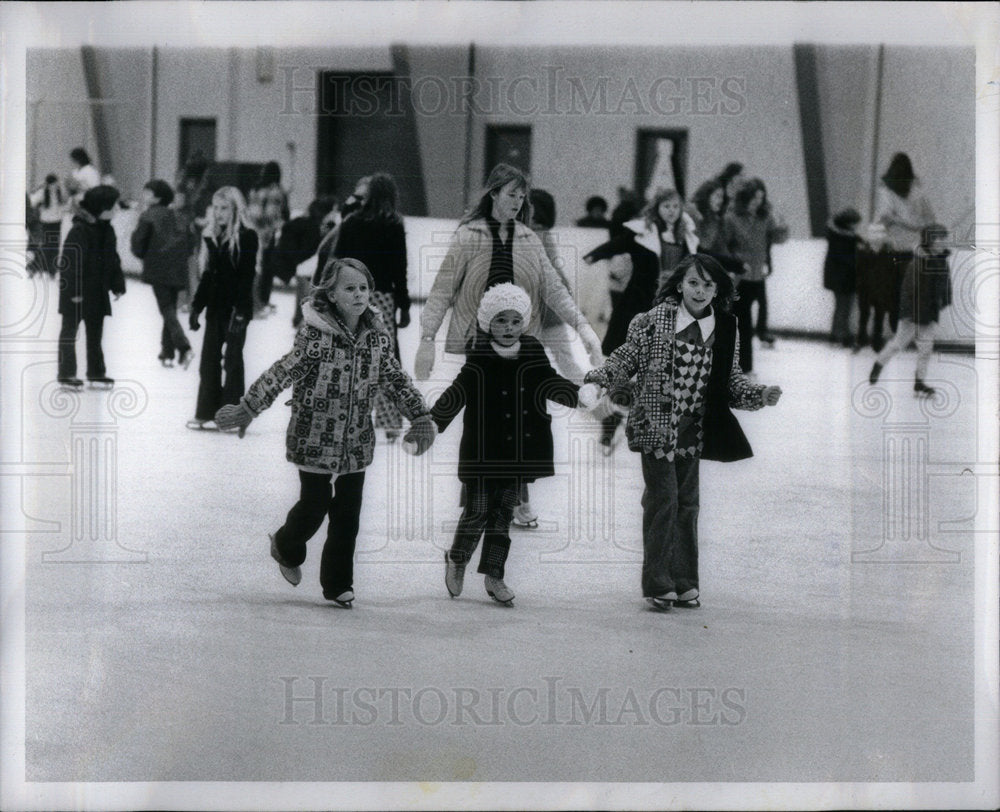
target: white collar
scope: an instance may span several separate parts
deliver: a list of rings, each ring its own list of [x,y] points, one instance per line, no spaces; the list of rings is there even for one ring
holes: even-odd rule
[[[491,340],[491,345],[494,350],[500,357],[508,359],[516,358],[520,352],[521,342],[519,340],[509,347],[504,347],[496,342]]]
[[[703,341],[707,341],[714,331],[715,323],[714,311],[710,306],[707,314],[699,319],[696,319],[688,310],[682,300],[679,304],[676,318],[675,333],[679,333],[687,327],[693,322],[697,322]]]

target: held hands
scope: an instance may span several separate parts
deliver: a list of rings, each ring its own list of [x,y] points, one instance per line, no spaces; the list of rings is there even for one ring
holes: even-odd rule
[[[773,406],[777,404],[782,393],[781,387],[775,386],[769,386],[764,389],[761,394],[762,401],[765,406]]]
[[[243,438],[249,425],[255,417],[242,401],[238,404],[222,406],[215,414],[215,422],[221,430],[227,430],[238,429],[238,438]]]
[[[577,331],[588,353],[590,362],[593,367],[597,367],[602,366],[605,360],[601,347],[601,343],[593,329],[589,323],[583,322],[578,326]]]
[[[602,392],[601,388],[598,384],[588,383],[580,387],[578,394],[578,400],[580,407],[588,411],[594,408],[598,403],[601,397]]]
[[[415,376],[418,381],[424,381],[428,379],[433,368],[435,357],[435,345],[433,340],[428,340],[422,339],[417,350],[415,361]]]
[[[406,452],[419,457],[428,450],[433,443],[437,433],[436,426],[432,419],[426,418],[413,423],[404,437],[403,448]]]

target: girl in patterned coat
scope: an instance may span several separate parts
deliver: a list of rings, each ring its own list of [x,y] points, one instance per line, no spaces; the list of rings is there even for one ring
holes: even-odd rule
[[[737,320],[730,312],[734,294],[732,281],[715,259],[699,253],[683,259],[660,287],[651,310],[633,319],[625,343],[610,355],[604,365],[588,373],[581,401],[593,401],[599,394],[591,385],[609,388],[621,387],[633,376],[638,376],[626,429],[630,449],[641,453],[644,482],[642,591],[654,609],[663,611],[675,606],[692,608],[699,606],[697,523],[699,507],[699,459],[733,461],[751,457],[751,448],[729,406],[751,410],[778,403],[781,388],[752,384],[740,370]]]
[[[365,470],[374,457],[375,437],[371,417],[376,392],[382,390],[413,424],[405,439],[420,455],[432,444],[436,432],[425,402],[393,354],[391,339],[379,313],[369,301],[375,282],[364,264],[354,259],[332,259],[321,280],[303,307],[303,322],[291,351],[275,363],[253,383],[238,404],[219,409],[215,420],[223,430],[238,429],[241,438],[252,419],[270,406],[282,391],[292,385],[291,416],[286,438],[286,458],[299,468],[300,499],[288,514],[284,525],[270,536],[271,553],[285,579],[294,586],[302,580],[300,566],[306,558],[306,544],[328,515],[327,539],[321,556],[320,579],[324,597],[345,608],[353,604],[353,561],[360,516]]]

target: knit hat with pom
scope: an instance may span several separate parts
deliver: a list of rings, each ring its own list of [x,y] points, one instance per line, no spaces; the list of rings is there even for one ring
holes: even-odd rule
[[[477,315],[479,327],[484,331],[488,333],[492,319],[505,310],[512,310],[520,314],[525,324],[530,320],[532,307],[530,297],[522,288],[512,283],[500,283],[490,288],[484,293],[479,306]]]

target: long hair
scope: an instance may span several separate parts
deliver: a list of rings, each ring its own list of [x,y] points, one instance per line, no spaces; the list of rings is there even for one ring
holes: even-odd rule
[[[546,230],[554,227],[556,218],[556,209],[554,197],[546,190],[535,188],[529,192],[527,200],[530,204],[531,224]]]
[[[710,199],[716,190],[723,190],[723,205],[725,201],[725,184],[719,179],[710,179],[700,185],[693,195],[692,200],[698,212],[704,217],[718,216],[721,212],[715,212],[711,210]]]
[[[382,219],[390,221],[397,221],[401,220],[398,210],[398,189],[393,177],[389,173],[379,172],[371,176],[368,180],[368,192],[364,203],[356,215],[369,220]]]
[[[308,300],[316,311],[322,313],[332,313],[335,307],[330,294],[336,286],[338,280],[344,269],[352,269],[363,274],[368,282],[370,292],[375,290],[374,279],[370,271],[364,263],[354,258],[343,258],[331,257],[324,268],[318,282],[312,286]]]
[[[486,182],[484,191],[478,203],[461,218],[460,225],[479,219],[483,219],[492,214],[493,202],[492,194],[498,191],[512,181],[517,181],[517,187],[525,192],[525,201],[515,219],[525,224],[529,223],[530,211],[530,205],[528,201],[530,193],[530,180],[520,169],[505,163],[499,163],[491,171]]]
[[[215,234],[217,242],[221,245],[225,244],[232,256],[239,250],[239,237],[240,227],[246,225],[246,203],[242,194],[238,188],[231,186],[220,187],[214,194],[211,200],[225,200],[231,204],[233,215],[228,223],[215,223]]]
[[[676,242],[679,243],[684,235],[683,198],[675,189],[660,190],[643,211],[643,216],[647,224],[656,227],[658,233],[670,232]],[[677,220],[671,224],[667,224],[661,217],[659,213],[659,205],[670,200],[677,200],[680,204],[680,210]]]
[[[719,262],[707,254],[696,253],[686,257],[677,264],[672,272],[660,285],[653,302],[653,307],[669,299],[679,303],[682,299],[682,295],[678,289],[688,270],[693,268],[704,281],[713,281],[716,286],[716,294],[712,305],[725,314],[731,312],[733,302],[738,298],[734,284]]]
[[[51,195],[54,189],[57,204],[61,205],[65,202],[61,185],[58,178],[55,174],[48,174],[45,179],[44,195],[44,206],[47,208],[51,207],[52,203]]]
[[[734,206],[736,213],[743,215],[748,214],[748,206],[758,191],[763,192],[763,199],[754,216],[762,219],[767,217],[770,212],[770,205],[767,198],[767,190],[762,180],[758,178],[751,178],[741,185],[735,195]]]
[[[916,178],[911,161],[907,154],[898,151],[892,158],[887,170],[881,179],[886,186],[897,195],[905,199],[909,196],[913,184]]]

